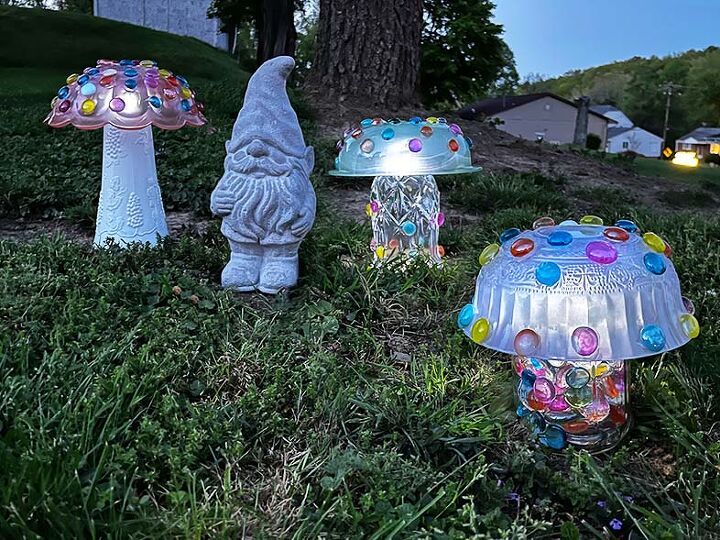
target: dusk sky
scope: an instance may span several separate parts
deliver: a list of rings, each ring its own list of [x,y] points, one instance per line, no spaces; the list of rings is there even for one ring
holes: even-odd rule
[[[585,68],[638,56],[661,56],[693,49],[703,49],[710,45],[720,45],[720,0],[606,0],[591,2],[584,0],[496,0],[495,20],[505,27],[504,38],[515,55],[518,72],[522,79],[530,73],[537,73],[548,76],[557,76],[569,70]]]

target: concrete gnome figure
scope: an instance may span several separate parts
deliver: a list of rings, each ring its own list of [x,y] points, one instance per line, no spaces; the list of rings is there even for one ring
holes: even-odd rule
[[[211,211],[223,219],[221,230],[230,243],[231,257],[222,274],[222,286],[240,291],[258,291],[273,294],[297,284],[299,268],[298,247],[315,222],[316,198],[309,177],[314,166],[314,149],[306,145],[295,113],[290,104],[286,90],[286,81],[295,64],[293,58],[282,56],[266,61],[250,79],[242,108],[233,127],[231,139],[226,144],[225,172],[211,196]]]

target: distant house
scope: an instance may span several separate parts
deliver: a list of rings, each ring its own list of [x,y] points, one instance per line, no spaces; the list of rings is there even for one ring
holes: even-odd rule
[[[591,107],[591,111],[603,115],[616,123],[608,129],[608,135],[605,150],[609,153],[621,153],[630,151],[648,157],[660,157],[662,150],[662,138],[633,124],[631,119],[620,110],[611,105],[596,105]]]
[[[460,116],[466,119],[487,118],[500,121],[497,128],[523,139],[559,144],[573,143],[578,109],[574,103],[557,95],[548,92],[542,93],[492,98],[479,101],[463,108],[459,112]],[[588,119],[588,134],[592,133],[600,137],[602,148],[606,144],[608,125],[615,122],[600,114],[590,111]]]
[[[710,154],[720,154],[720,127],[700,127],[676,140],[676,151],[695,151],[700,159]]]
[[[206,14],[213,0],[93,0],[93,12],[95,16],[129,23],[153,29],[160,30],[180,35],[194,37],[211,45],[226,50],[230,49],[228,35],[220,31],[221,22],[217,19],[209,19]]]

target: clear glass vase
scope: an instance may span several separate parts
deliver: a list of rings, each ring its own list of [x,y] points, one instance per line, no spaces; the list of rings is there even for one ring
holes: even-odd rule
[[[370,203],[366,206],[372,222],[373,236],[371,247],[375,254],[376,263],[380,263],[401,255],[412,258],[423,257],[431,264],[439,265],[444,251],[438,244],[438,228],[444,224],[444,216],[440,211],[440,197],[438,187],[432,175],[419,175],[415,176],[376,176],[372,185]]]
[[[517,388],[518,403],[517,414],[527,422],[530,429],[543,445],[556,449],[564,449],[568,444],[594,452],[600,452],[615,446],[627,432],[631,423],[628,411],[630,376],[629,362],[621,360],[613,361],[571,362],[556,360],[542,360],[514,355],[512,362],[514,370],[519,377]]]

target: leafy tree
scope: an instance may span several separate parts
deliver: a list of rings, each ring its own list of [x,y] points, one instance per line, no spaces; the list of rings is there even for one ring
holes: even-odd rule
[[[492,12],[495,6],[490,0],[424,0],[425,24],[422,39],[422,56],[420,89],[424,101],[428,103],[456,105],[483,95],[493,89],[501,89],[505,93],[515,85],[518,78],[512,53],[502,39],[502,26],[492,22]],[[499,80],[499,84],[494,88],[493,84]]]

